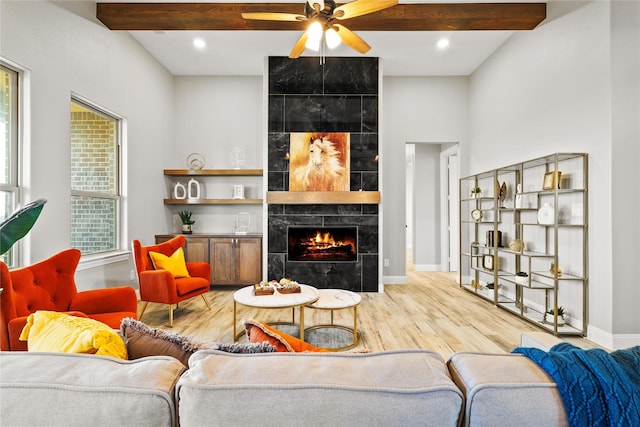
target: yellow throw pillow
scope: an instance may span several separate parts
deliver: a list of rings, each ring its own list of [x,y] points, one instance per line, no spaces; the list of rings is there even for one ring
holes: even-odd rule
[[[168,271],[173,274],[174,278],[186,277],[190,277],[189,273],[187,269],[183,249],[179,248],[169,257],[161,253],[150,251],[149,254],[155,269],[162,269]]]
[[[46,311],[37,311],[28,316],[26,325],[22,331],[19,340],[28,341],[28,351],[43,352],[83,353],[110,356],[127,360],[127,353],[126,346],[122,338],[108,325],[93,319],[72,316],[65,313]]]

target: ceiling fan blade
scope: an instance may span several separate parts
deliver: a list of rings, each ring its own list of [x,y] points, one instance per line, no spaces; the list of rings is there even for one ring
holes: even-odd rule
[[[343,43],[355,50],[363,54],[367,52],[371,49],[371,46],[366,43],[363,39],[353,32],[347,28],[342,25],[338,24],[333,25],[337,31]]]
[[[294,59],[299,57],[305,49],[305,46],[308,39],[308,31],[305,31],[295,44],[289,55],[289,58],[293,58]]]
[[[254,12],[252,13],[242,13],[242,18],[252,20],[282,21],[286,21],[291,22],[306,20],[307,19],[305,16],[297,14],[283,13],[261,12]]]
[[[341,5],[335,9],[333,15],[336,19],[340,19],[342,20],[364,15],[382,10],[398,4],[398,0],[357,0],[352,2]]]

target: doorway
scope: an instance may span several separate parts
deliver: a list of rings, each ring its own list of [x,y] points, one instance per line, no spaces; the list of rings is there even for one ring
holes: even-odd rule
[[[406,156],[406,228],[407,270],[414,269],[418,271],[444,271],[453,272],[458,270],[458,211],[457,207],[459,170],[458,166],[459,156],[457,143],[442,144],[438,143],[407,143],[405,152]]]

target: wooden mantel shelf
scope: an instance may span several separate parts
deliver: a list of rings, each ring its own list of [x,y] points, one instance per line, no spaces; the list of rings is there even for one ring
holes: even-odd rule
[[[267,203],[270,204],[380,204],[380,191],[338,191],[334,192],[324,191],[269,191],[267,194]]]
[[[263,169],[202,169],[198,170],[182,169],[164,169],[164,175],[171,176],[263,176]]]

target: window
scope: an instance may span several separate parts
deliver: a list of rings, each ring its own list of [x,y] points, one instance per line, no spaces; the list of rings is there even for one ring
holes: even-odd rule
[[[71,143],[71,246],[81,250],[83,255],[95,254],[120,249],[120,230],[121,208],[119,143],[121,126],[121,120],[82,101],[71,99]]]
[[[18,142],[19,138],[18,129],[19,125],[18,116],[18,91],[19,75],[17,71],[12,69],[0,62],[0,130],[3,140],[0,144],[0,218],[5,219],[15,211],[19,202],[18,169]],[[0,260],[9,266],[17,266],[17,257],[16,244],[12,249],[1,256]]]

